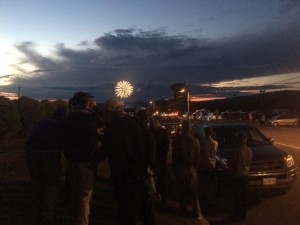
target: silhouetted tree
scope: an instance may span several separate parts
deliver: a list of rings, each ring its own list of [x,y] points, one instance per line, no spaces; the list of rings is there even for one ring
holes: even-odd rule
[[[23,96],[16,101],[17,107],[21,115],[21,118],[23,133],[26,136],[31,133],[32,129],[38,120],[46,118],[43,108],[40,103],[36,100]]]
[[[18,111],[16,106],[13,102],[8,99],[4,97],[0,96],[0,140],[4,138],[12,137],[16,134],[22,129],[21,118],[19,111]]]
[[[53,102],[57,109],[58,108],[66,108],[67,110],[68,106],[69,108],[68,101],[60,99],[59,99],[57,100],[56,100]]]
[[[53,102],[46,100],[42,100],[40,103],[41,106],[43,111],[44,111],[44,114],[46,118],[50,118],[55,110],[56,110],[56,106]]]

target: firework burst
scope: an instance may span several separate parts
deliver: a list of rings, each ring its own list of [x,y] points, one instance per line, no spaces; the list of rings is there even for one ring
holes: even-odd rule
[[[128,98],[131,95],[133,91],[133,87],[130,82],[126,81],[122,80],[124,81],[119,81],[116,86],[115,88],[115,92],[116,96],[122,98],[120,99],[124,98]]]

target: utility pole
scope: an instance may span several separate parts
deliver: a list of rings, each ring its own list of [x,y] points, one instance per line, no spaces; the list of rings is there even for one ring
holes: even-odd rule
[[[187,94],[187,108],[189,114],[190,111],[190,93],[188,89]]]
[[[185,93],[186,91],[187,105],[187,111],[189,114],[190,110],[190,92],[188,88],[186,87],[184,88],[183,88],[180,90],[178,91],[181,93]],[[184,96],[185,98],[185,95]]]
[[[20,98],[21,94],[21,88],[23,87],[19,86],[18,89],[18,98]]]
[[[150,104],[152,107],[152,115],[156,113],[155,112],[156,108],[154,107],[156,107],[155,102],[156,101],[152,100],[151,99]]]

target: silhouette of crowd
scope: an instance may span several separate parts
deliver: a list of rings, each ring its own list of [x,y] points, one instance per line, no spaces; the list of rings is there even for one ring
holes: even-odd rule
[[[168,181],[173,173],[176,185],[178,205],[182,216],[192,217],[201,223],[205,218],[207,212],[210,208],[210,202],[216,192],[216,161],[215,156],[218,149],[218,142],[214,139],[215,135],[212,129],[208,127],[205,131],[205,139],[200,139],[192,135],[191,130],[192,123],[188,120],[183,120],[181,128],[172,138],[162,124],[159,117],[149,117],[145,109],[138,110],[134,116],[125,112],[123,102],[117,99],[109,99],[99,106],[91,94],[84,92],[77,92],[69,99],[69,109],[57,109],[51,118],[39,121],[25,144],[26,158],[34,186],[35,224],[40,225],[48,225],[55,224],[54,213],[60,191],[59,185],[62,180],[62,156],[67,160],[67,168],[64,175],[64,188],[66,201],[71,207],[71,218],[70,225],[86,225],[90,224],[89,220],[93,195],[96,187],[98,166],[103,160],[107,160],[109,164],[111,177],[111,185],[118,208],[118,225],[135,225],[139,224],[154,225],[158,223],[155,214],[154,204],[157,200],[166,207],[171,199]],[[233,205],[233,217],[239,221],[243,221],[246,216],[246,199],[247,181],[252,155],[246,144],[247,138],[245,134],[237,134],[236,140],[238,144],[228,159],[228,169],[232,175]],[[192,207],[192,212],[189,212],[189,203]],[[171,167],[167,166],[171,161]]]

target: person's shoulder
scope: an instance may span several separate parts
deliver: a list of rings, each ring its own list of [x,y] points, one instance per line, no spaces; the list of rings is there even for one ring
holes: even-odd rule
[[[247,146],[245,146],[245,148],[248,153],[248,154],[252,155],[252,153],[251,149]]]
[[[82,117],[84,115],[86,115],[82,113],[84,112],[76,111],[71,111],[68,115],[64,120],[65,121],[70,121],[75,120]]]
[[[142,126],[142,122],[138,119],[134,117],[126,115],[123,116],[119,118],[118,118],[112,122],[112,126],[118,127],[121,126]]]
[[[179,142],[183,139],[183,135],[182,134],[178,134],[176,135],[172,138],[172,142],[174,143],[178,143]]]
[[[35,127],[38,128],[45,128],[49,127],[58,126],[60,123],[60,121],[50,118],[46,118],[48,119],[44,119],[40,120],[37,122]]]
[[[121,117],[120,116],[119,121],[128,123],[137,124],[142,124],[142,121],[138,118],[133,116],[127,115],[125,115]]]
[[[193,135],[191,134],[189,135],[190,139],[191,139],[200,143],[199,139]]]
[[[199,139],[193,136],[191,136],[193,141],[195,144],[200,146],[201,144]]]
[[[34,125],[37,127],[43,126],[49,123],[49,119],[44,119],[37,121],[38,122]]]
[[[214,145],[218,145],[218,141],[217,141],[213,139],[211,139],[211,141]]]
[[[206,137],[202,139],[201,142],[201,143],[206,144],[212,143],[211,139],[208,137]]]
[[[232,149],[233,150],[229,152],[228,155],[228,160],[231,161],[235,158],[236,158],[239,153],[239,148],[235,147]]]

